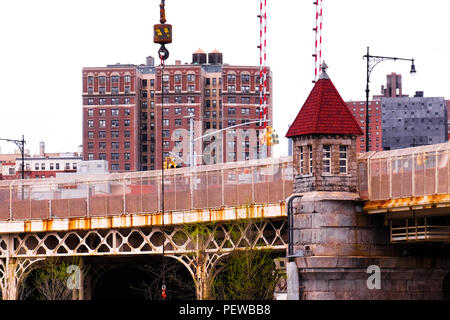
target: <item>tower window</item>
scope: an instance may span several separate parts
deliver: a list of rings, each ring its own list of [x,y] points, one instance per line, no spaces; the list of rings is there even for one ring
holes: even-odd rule
[[[309,153],[309,173],[312,174],[313,172],[313,160],[312,145],[308,145]]]
[[[325,173],[329,173],[331,172],[330,168],[331,160],[331,146],[329,145],[324,145],[323,148],[323,172]]]
[[[347,172],[347,146],[340,146],[339,163],[339,173],[342,174],[346,174]]]
[[[304,159],[303,146],[301,146],[300,148],[299,146],[300,154],[300,174],[304,174]]]

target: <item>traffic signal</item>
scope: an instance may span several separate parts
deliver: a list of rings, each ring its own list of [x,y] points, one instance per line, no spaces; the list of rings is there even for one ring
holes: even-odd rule
[[[163,168],[165,169],[169,169],[176,168],[177,166],[177,164],[173,161],[173,157],[166,157],[165,161],[163,163]]]
[[[271,136],[272,137],[271,141],[272,139],[272,144],[275,145],[275,144],[279,144],[278,135],[278,133],[277,135],[274,131]]]

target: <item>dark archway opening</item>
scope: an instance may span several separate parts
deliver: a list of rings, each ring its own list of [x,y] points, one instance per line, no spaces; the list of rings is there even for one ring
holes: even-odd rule
[[[446,300],[450,300],[450,273],[448,274],[447,274],[443,281],[443,299]]]
[[[129,260],[116,265],[99,277],[92,292],[92,300],[161,300],[162,270],[162,259],[156,258],[144,261]],[[166,258],[166,286],[167,300],[192,300],[196,298],[195,293],[195,286],[192,278],[189,272],[184,265],[172,258]]]

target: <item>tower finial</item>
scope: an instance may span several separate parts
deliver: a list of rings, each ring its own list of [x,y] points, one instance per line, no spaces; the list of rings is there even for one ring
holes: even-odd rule
[[[321,65],[322,72],[319,77],[319,81],[321,79],[330,79],[327,73],[326,74],[326,69],[328,69],[328,65],[327,65],[324,60]]]

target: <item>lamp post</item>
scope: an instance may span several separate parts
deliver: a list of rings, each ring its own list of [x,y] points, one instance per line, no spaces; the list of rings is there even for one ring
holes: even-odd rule
[[[21,153],[21,180],[25,179],[24,178],[24,148],[25,142],[23,134],[22,136],[22,140],[8,139],[0,138],[0,140],[4,141],[13,142],[19,149]],[[22,188],[22,201],[24,198],[24,194],[23,185]]]
[[[411,59],[394,57],[374,56],[369,54],[369,47],[367,47],[367,54],[363,56],[363,59],[366,59],[367,64],[366,75],[366,119],[365,142],[365,152],[371,151],[369,149],[369,91],[370,93],[369,85],[369,81],[370,75],[374,67],[379,63],[386,60],[394,60],[394,61],[398,60],[411,61],[411,68],[410,72],[413,76],[416,72],[414,61],[414,59]]]
[[[183,118],[190,118],[190,128],[189,139],[190,153],[189,162],[191,167],[195,166],[194,143],[196,141],[208,136],[214,135],[220,132],[226,131],[238,127],[245,126],[250,124],[259,123],[261,122],[261,120],[253,121],[239,124],[231,126],[221,129],[215,131],[201,136],[196,138],[194,138],[193,124],[194,119],[194,115],[190,114],[190,115]],[[264,123],[269,123],[272,121],[270,120],[263,120]],[[257,159],[259,158],[257,154]]]

